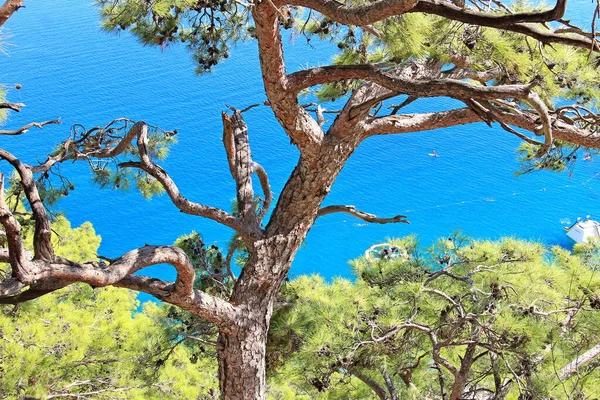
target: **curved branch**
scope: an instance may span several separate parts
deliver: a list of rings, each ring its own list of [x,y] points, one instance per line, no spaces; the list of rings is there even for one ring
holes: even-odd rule
[[[388,394],[382,385],[381,385],[373,379],[368,376],[364,374],[357,368],[350,366],[347,369],[350,374],[354,376],[361,381],[366,385],[382,400],[389,400]]]
[[[390,223],[403,223],[410,224],[410,222],[406,219],[407,217],[403,215],[398,215],[394,217],[390,218],[380,218],[375,215],[358,210],[354,206],[336,205],[332,205],[321,208],[318,212],[317,217],[318,217],[338,212],[346,213],[368,222],[373,223],[385,224]]]
[[[352,6],[348,6],[335,0],[281,0],[284,2],[291,5],[309,8],[314,10],[339,23],[349,25],[363,26],[370,25],[394,15],[401,15],[410,11],[418,4],[419,0],[377,0],[366,5]]]
[[[538,114],[541,122],[541,131],[545,138],[545,142],[540,148],[537,154],[538,157],[540,157],[549,150],[552,144],[552,130],[550,118],[549,114],[548,109],[539,96],[535,92],[531,92],[528,97],[526,101],[531,105]]]
[[[436,0],[379,0],[365,5],[353,6],[347,6],[334,0],[291,0],[284,3],[310,8],[317,11],[335,21],[344,24],[362,26],[372,24],[390,17],[404,14],[410,12],[423,12],[437,15],[475,25],[498,27],[504,27],[519,23],[540,23],[558,20],[563,16],[566,10],[567,0],[558,0],[553,9],[541,12],[536,11],[507,14],[493,14],[476,11],[463,7],[459,7],[449,2]]]
[[[131,275],[112,285],[146,293],[168,303],[176,305],[189,312],[217,325],[222,331],[228,332],[237,316],[237,309],[232,305],[226,301],[198,290],[194,290],[192,298],[181,295],[177,292],[172,291],[173,284],[159,279],[136,275]]]
[[[459,7],[449,2],[436,0],[419,0],[416,6],[409,12],[421,12],[441,16],[453,20],[469,24],[501,29],[526,35],[546,44],[562,44],[596,51],[600,51],[598,44],[584,34],[575,37],[568,35],[562,35],[547,29],[541,29],[539,25],[534,25],[530,23],[541,23],[560,20],[565,13],[567,0],[558,0],[554,9],[543,12],[531,12],[507,14],[494,14],[478,12],[468,8]]]
[[[227,275],[231,278],[232,282],[236,282],[236,278],[231,268],[231,263],[236,250],[238,249],[238,247],[241,243],[241,239],[240,237],[236,237],[229,246],[225,262],[225,264],[227,271]]]
[[[61,123],[60,119],[56,119],[54,120],[50,120],[42,122],[33,122],[26,125],[16,130],[0,130],[0,135],[19,135],[27,133],[30,128],[35,127],[40,129],[44,127],[43,126],[51,124],[61,124]]]
[[[258,215],[258,219],[259,223],[264,219],[270,208],[273,198],[273,194],[271,190],[268,175],[263,167],[259,164],[255,162],[252,162],[252,166],[253,170],[257,175],[259,179],[265,198],[261,209]]]
[[[12,265],[13,271],[17,273],[16,281],[12,278],[0,284],[0,304],[16,304],[36,298],[76,282],[86,283],[94,287],[101,287],[111,285],[144,292],[152,295],[163,301],[176,305],[225,329],[231,326],[236,316],[237,310],[228,302],[200,291],[193,289],[195,274],[193,265],[183,250],[173,246],[147,246],[126,253],[109,265],[94,263],[82,264],[59,258],[54,262],[27,261],[24,265]],[[174,283],[132,274],[148,266],[159,264],[171,264],[177,269],[177,277]],[[29,289],[18,293],[25,285],[29,285]]]
[[[420,12],[444,17],[448,19],[470,24],[495,28],[521,33],[534,38],[544,43],[559,43],[587,49],[594,48],[595,51],[600,51],[598,45],[584,34],[576,37],[543,30],[532,24],[560,20],[565,13],[567,0],[558,0],[554,8],[550,10],[537,12],[537,11],[506,14],[482,12],[466,7],[459,7],[447,1],[433,0],[378,0],[366,5],[354,6],[347,6],[334,0],[280,0],[281,3],[310,8],[339,23],[350,25],[363,26],[372,24],[393,16],[401,15],[407,13]]]
[[[393,75],[393,70],[388,72],[369,64],[360,65],[339,65],[313,68],[296,72],[289,76],[290,89],[298,92],[305,88],[321,84],[348,79],[361,79],[375,83],[398,94],[407,94],[422,97],[429,97],[444,96],[456,98],[476,98],[483,99],[526,98],[530,92],[533,85],[515,85],[487,86],[477,85],[458,80],[445,78],[428,80],[410,79]]]
[[[376,118],[370,116],[365,123],[364,130],[365,137],[383,134],[399,134],[443,128],[460,125],[469,124],[482,121],[480,116],[469,108],[463,108],[431,113],[396,115]],[[553,138],[592,148],[600,148],[600,132],[594,132],[579,128],[560,119],[555,119],[553,114],[552,123],[552,134]],[[497,109],[496,113],[504,124],[515,126],[531,132],[539,132],[539,114],[522,110],[513,110],[507,112]],[[535,144],[543,144],[539,142]]]
[[[159,166],[152,161],[148,153],[147,146],[147,125],[143,123],[140,130],[137,143],[140,156],[141,162],[126,162],[118,164],[121,167],[132,167],[142,169],[159,181],[169,196],[174,205],[183,212],[188,214],[200,216],[216,221],[237,231],[241,230],[239,224],[234,216],[220,209],[193,202],[183,196],[174,182],[164,169]]]
[[[26,284],[43,279],[53,278],[71,282],[84,282],[94,286],[101,287],[111,285],[121,280],[125,277],[150,265],[163,264],[173,265],[177,271],[177,277],[174,290],[182,296],[191,296],[193,292],[193,284],[195,277],[194,267],[183,250],[173,246],[147,246],[127,252],[109,265],[93,263],[81,264],[62,259],[56,261],[28,274]]]
[[[34,236],[34,260],[41,259],[49,261],[53,260],[54,256],[54,251],[51,242],[51,230],[48,215],[42,202],[30,167],[22,162],[12,154],[0,148],[0,159],[4,159],[10,163],[20,176],[21,183],[32,211],[35,223]],[[4,224],[9,241],[16,239],[19,234],[16,230],[10,233],[8,226]],[[10,218],[14,219],[11,214],[5,218],[9,218],[5,221],[10,223]],[[4,207],[5,209],[4,213],[8,212],[8,208]]]
[[[279,24],[279,10],[272,1],[264,1],[257,4],[253,9],[252,14],[255,22],[263,80],[269,103],[276,117],[291,140],[305,156],[309,157],[313,153],[312,149],[319,145],[324,135],[323,131],[309,113],[300,106],[297,99],[297,93],[289,89],[283,53],[283,47]]]

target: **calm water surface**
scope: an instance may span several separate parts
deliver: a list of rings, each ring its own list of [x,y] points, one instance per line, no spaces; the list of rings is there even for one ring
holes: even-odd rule
[[[235,194],[221,142],[220,114],[227,104],[241,108],[265,99],[254,41],[242,44],[210,75],[194,76],[192,59],[181,46],[162,50],[143,47],[127,34],[112,35],[101,32],[94,8],[86,1],[58,0],[30,3],[7,23],[4,31],[10,35],[3,46],[8,55],[0,55],[0,82],[7,85],[21,83],[24,89],[10,92],[10,100],[28,104],[20,114],[11,114],[6,127],[15,128],[33,120],[62,118],[62,126],[50,126],[20,137],[0,137],[1,146],[29,162],[41,159],[61,140],[67,138],[70,125],[80,123],[92,128],[123,116],[179,131],[178,140],[164,166],[189,199],[229,210]],[[499,128],[491,129],[482,123],[468,126],[418,133],[369,139],[356,151],[335,184],[325,204],[352,204],[364,210],[386,216],[406,213],[412,225],[368,225],[343,214],[319,218],[293,265],[292,275],[317,272],[328,277],[350,274],[346,263],[371,245],[388,237],[417,233],[425,245],[459,228],[473,236],[483,238],[510,236],[569,246],[561,226],[587,213],[600,218],[600,160],[580,164],[571,178],[564,174],[539,173],[515,178],[517,139]],[[90,220],[102,237],[101,254],[114,257],[143,244],[170,244],[180,235],[194,230],[202,232],[207,242],[225,246],[232,232],[216,223],[179,213],[166,196],[146,201],[139,193],[102,190],[89,183],[89,174],[84,165],[68,165],[62,169],[72,177],[77,189],[60,205],[74,225]],[[277,197],[299,156],[266,106],[246,113],[254,158],[268,170]],[[303,39],[286,33],[286,53],[289,71],[326,63],[334,51],[326,43],[310,48]],[[591,17],[594,1],[571,0],[569,18],[583,25]],[[453,102],[430,100],[413,103],[406,112],[426,112],[448,108]],[[165,278],[173,273],[166,267],[152,267],[146,273]],[[427,156],[435,148],[440,158]],[[7,165],[0,165],[0,171],[9,172]]]

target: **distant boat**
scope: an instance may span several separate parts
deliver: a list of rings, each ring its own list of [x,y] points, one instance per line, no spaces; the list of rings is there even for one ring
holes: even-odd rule
[[[594,238],[596,240],[600,240],[600,222],[590,219],[589,215],[585,221],[580,219],[576,222],[570,226],[564,228],[568,237],[569,237],[578,243],[584,243],[588,242],[590,238]]]
[[[439,157],[439,156],[436,151],[435,149],[433,150],[432,151],[432,152],[428,154],[429,156],[434,157]]]

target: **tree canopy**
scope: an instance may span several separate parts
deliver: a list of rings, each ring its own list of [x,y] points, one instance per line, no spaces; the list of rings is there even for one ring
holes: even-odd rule
[[[269,341],[270,359],[283,387],[279,392],[283,399],[287,390],[289,398],[329,398],[378,398],[382,399],[433,398],[494,399],[591,398],[597,396],[598,374],[596,361],[590,362],[598,353],[596,342],[600,289],[596,266],[587,258],[556,247],[549,252],[538,244],[508,239],[496,242],[471,240],[458,235],[441,240],[429,249],[419,249],[414,237],[388,241],[387,248],[398,248],[399,252],[358,258],[351,262],[357,280],[337,279],[329,285],[319,276],[299,278],[286,285],[283,292],[289,306],[276,310]]]

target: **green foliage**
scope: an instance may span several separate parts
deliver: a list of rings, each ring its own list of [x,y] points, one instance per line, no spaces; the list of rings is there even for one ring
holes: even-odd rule
[[[43,398],[51,394],[87,397],[101,396],[131,399],[175,399],[188,398],[209,399],[217,385],[215,358],[204,354],[203,347],[192,343],[184,343],[179,323],[173,323],[169,308],[151,302],[145,303],[141,312],[134,292],[110,287],[95,290],[84,284],[74,284],[64,289],[18,306],[0,306],[0,369],[2,376],[0,380],[0,397],[4,399]],[[54,247],[57,255],[81,262],[95,259],[100,240],[89,222],[73,229],[64,217],[59,216],[52,224]],[[26,232],[25,244],[31,245],[30,233]]]
[[[205,357],[191,364],[192,352],[187,347],[177,346],[165,361],[165,356],[174,345],[164,327],[165,310],[153,303],[146,303],[142,312],[135,312],[139,305],[133,292],[115,288],[93,289],[78,284],[12,309],[4,307],[0,316],[0,331],[3,337],[0,344],[2,378],[0,382],[0,396],[5,399],[15,399],[27,396],[39,398],[51,394],[78,393],[85,397],[85,393],[93,392],[114,398],[140,399],[155,398],[209,398],[209,390],[216,385],[213,360]]]
[[[541,157],[537,157],[538,147],[529,143],[524,142],[518,147],[517,151],[520,163],[520,167],[516,174],[517,176],[539,170],[545,170],[555,172],[559,172],[568,171],[572,174],[573,168],[578,160],[591,160],[596,155],[600,154],[598,150],[585,148],[566,142],[555,140],[550,149]]]
[[[195,60],[198,64],[197,73],[207,72],[219,62],[229,56],[229,48],[238,41],[243,39],[249,35],[246,25],[249,19],[248,11],[231,0],[161,0],[149,2],[144,0],[96,0],[103,20],[103,28],[114,33],[123,30],[130,30],[144,45],[165,47],[173,43],[185,43],[192,52]]]
[[[470,388],[495,389],[493,371],[504,381],[518,377],[520,384],[511,385],[507,399],[528,398],[565,398],[565,391],[584,394],[588,397],[598,396],[597,383],[600,377],[593,364],[578,376],[560,383],[555,373],[595,344],[600,320],[600,277],[596,272],[597,248],[588,246],[573,254],[556,247],[549,252],[538,244],[506,239],[497,242],[469,240],[458,233],[440,241],[426,251],[420,251],[414,237],[392,240],[351,263],[357,281],[337,279],[330,283],[317,276],[298,278],[284,286],[281,299],[288,305],[275,311],[269,341],[269,361],[272,383],[282,398],[374,398],[374,392],[363,382],[368,378],[385,388],[384,373],[391,378],[401,398],[440,397],[440,375],[448,394],[454,381],[453,375],[433,359],[433,342],[428,332],[433,332],[441,344],[440,355],[457,368],[461,367],[469,340],[478,342],[477,357],[470,369]],[[403,327],[403,323],[417,325],[423,329]]]

